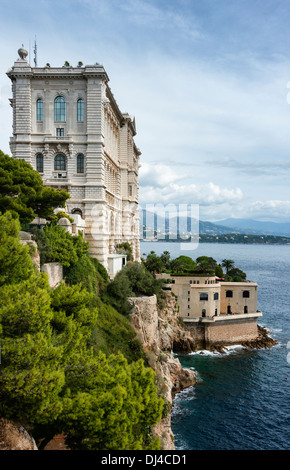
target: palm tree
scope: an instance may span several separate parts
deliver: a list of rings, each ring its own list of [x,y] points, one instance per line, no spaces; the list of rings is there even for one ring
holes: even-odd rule
[[[226,274],[228,274],[229,270],[230,270],[234,267],[234,263],[235,264],[233,260],[229,259],[226,259],[222,260],[222,268],[223,266],[226,270]]]

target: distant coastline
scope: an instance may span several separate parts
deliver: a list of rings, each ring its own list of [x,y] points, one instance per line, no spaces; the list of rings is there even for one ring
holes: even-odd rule
[[[271,235],[235,234],[231,233],[229,234],[221,234],[217,235],[201,234],[199,236],[199,243],[214,243],[243,244],[284,245],[290,245],[290,237]],[[190,242],[192,239],[185,239],[177,237],[178,238],[172,239],[165,238],[161,239],[140,239],[140,241],[146,242],[150,241],[155,242],[164,242],[183,243]]]

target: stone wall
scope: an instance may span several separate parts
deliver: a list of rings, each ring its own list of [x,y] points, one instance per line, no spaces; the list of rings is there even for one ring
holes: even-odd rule
[[[193,323],[189,322],[185,322],[186,328],[190,335],[193,341],[195,350],[206,349],[211,349],[217,346],[239,344],[249,341],[257,340],[258,332],[257,317],[248,315],[248,317],[243,315],[243,318],[228,318],[224,320],[214,321],[202,321]]]
[[[61,264],[56,262],[54,263],[46,263],[41,266],[41,271],[42,271],[48,274],[49,282],[50,287],[53,288],[57,287],[63,279],[63,268]]]
[[[207,344],[212,345],[221,345],[226,344],[228,345],[241,343],[245,341],[251,341],[257,338],[258,334],[257,323],[256,319],[250,318],[252,319],[246,319],[230,321],[220,322],[208,325],[206,328],[206,340]]]

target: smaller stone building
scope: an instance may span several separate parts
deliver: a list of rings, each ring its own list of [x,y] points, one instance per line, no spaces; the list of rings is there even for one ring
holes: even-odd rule
[[[249,281],[239,282],[227,282],[221,281],[214,276],[173,276],[166,274],[159,274],[157,277],[164,280],[163,290],[168,290],[177,296],[180,309],[180,313],[187,327],[190,331],[196,342],[203,347],[208,347],[220,344],[233,344],[256,339],[258,335],[257,322],[257,318],[263,315],[257,308],[257,283]]]

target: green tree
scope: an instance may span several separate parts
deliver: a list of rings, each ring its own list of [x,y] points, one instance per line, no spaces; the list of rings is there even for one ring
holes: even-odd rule
[[[160,258],[164,268],[164,270],[169,270],[170,268],[170,264],[171,260],[170,257],[170,253],[169,251],[165,251],[161,254]]]
[[[19,236],[20,224],[17,215],[10,212],[0,215],[0,286],[7,284],[12,284],[27,280],[32,275],[35,270],[33,263],[29,254],[29,248],[21,243]]]
[[[237,282],[241,282],[245,280],[246,278],[246,273],[241,270],[238,268],[233,268],[229,270],[225,277],[225,280],[228,281]]]
[[[182,255],[178,257],[171,261],[171,265],[170,266],[172,273],[185,273],[183,274],[191,273],[195,270],[196,266],[196,262],[191,258],[187,256]]]
[[[20,222],[22,224],[30,223],[36,215],[40,217],[48,218],[53,217],[55,207],[64,207],[66,201],[69,197],[68,193],[64,191],[58,191],[49,187],[44,187],[41,177],[37,171],[33,170],[31,165],[22,160],[12,158],[0,151],[0,212],[13,211],[18,213]]]
[[[2,286],[0,293],[0,318],[1,332],[0,336],[1,354],[1,364],[0,387],[1,392],[0,409],[1,416],[21,422],[30,429],[37,423],[47,424],[57,418],[62,408],[62,401],[60,394],[65,382],[65,369],[61,366],[62,348],[55,344],[50,323],[53,315],[50,307],[49,288],[46,276],[38,274],[21,283]]]
[[[142,360],[129,365],[123,355],[112,355],[107,358],[101,352],[97,357],[86,363],[79,362],[78,366],[67,370],[67,379],[68,391],[64,397],[63,427],[67,437],[67,441],[72,449],[95,450],[140,450],[154,447],[158,449],[158,442],[148,441],[148,428],[160,420],[163,406],[163,400],[157,397],[156,388],[154,384],[154,372],[150,369],[145,367]]]
[[[220,264],[218,264],[215,269],[215,275],[220,278],[223,278],[224,276],[223,270]]]
[[[235,264],[233,260],[229,259],[223,259],[222,262],[222,268],[223,266],[226,270],[226,274],[228,274],[229,270],[230,270],[234,267],[234,263]]]
[[[130,363],[139,359],[145,359],[145,353],[141,343],[136,337],[136,333],[131,324],[125,316],[121,314],[109,304],[105,304],[98,296],[96,299],[98,312],[97,321],[95,326],[89,339],[89,343],[96,352],[101,351],[107,355],[120,353],[124,355],[128,361]]]
[[[76,236],[72,235],[59,225],[52,224],[45,226],[43,230],[35,228],[31,230],[39,248],[41,264],[49,262],[58,262],[67,267],[77,262],[79,258],[87,254],[88,253],[89,245],[83,238],[81,233]]]
[[[101,296],[105,303],[109,303],[111,305],[120,313],[124,315],[128,315],[133,308],[127,298],[135,296],[133,291],[132,291],[129,278],[123,273],[124,269],[118,273],[113,280],[108,284],[106,292]]]
[[[128,315],[132,308],[131,304],[128,301],[128,297],[156,295],[159,306],[163,305],[164,292],[162,290],[162,280],[156,280],[152,274],[146,269],[145,265],[135,262],[130,262],[126,267],[119,271],[111,283],[108,285],[106,295],[102,298],[112,305],[118,311],[123,314]]]
[[[196,272],[200,274],[213,275],[215,274],[215,270],[217,265],[216,260],[215,261],[212,257],[202,256],[201,256],[196,259],[197,266],[196,267]]]
[[[148,255],[144,263],[145,266],[148,271],[155,274],[158,273],[162,272],[162,271],[164,268],[164,264],[160,257],[156,255],[157,254],[153,251],[151,251]]]
[[[151,274],[145,267],[144,265],[137,262],[133,262],[135,263],[130,263],[120,272],[120,276],[125,276],[129,279],[130,287],[134,294],[138,296],[147,295],[149,296],[155,293],[156,282],[154,278]]]
[[[127,255],[127,261],[133,261],[133,253],[131,244],[128,242],[123,242],[117,245],[117,252],[119,253],[123,253]]]
[[[91,257],[86,254],[80,257],[79,257],[77,261],[69,266],[70,267],[64,269],[64,274],[66,282],[70,285],[81,284],[84,289],[97,295],[100,295],[105,289],[107,282],[100,273],[97,267],[97,265]]]

